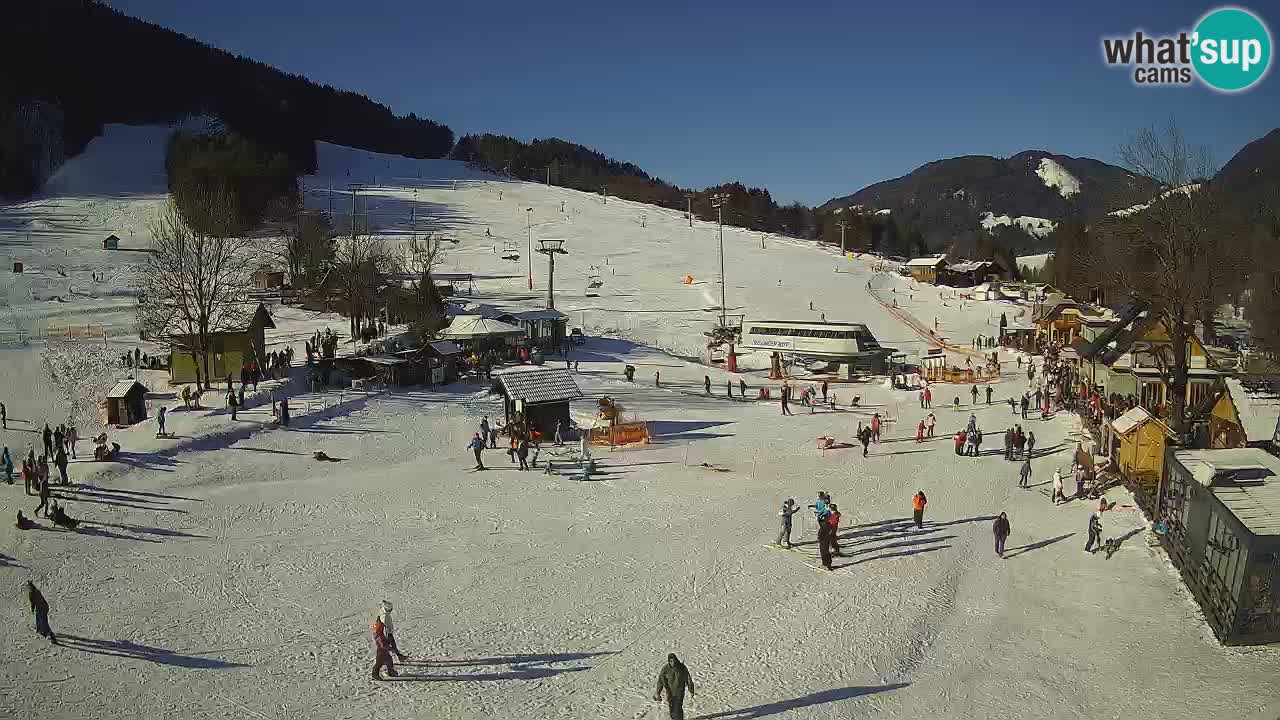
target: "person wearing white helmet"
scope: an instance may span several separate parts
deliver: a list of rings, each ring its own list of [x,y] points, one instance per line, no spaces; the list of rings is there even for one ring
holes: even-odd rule
[[[391,653],[393,653],[399,661],[404,662],[404,655],[398,648],[396,640],[395,630],[392,616],[393,606],[391,602],[387,600],[382,600],[378,617],[382,624],[388,647]]]

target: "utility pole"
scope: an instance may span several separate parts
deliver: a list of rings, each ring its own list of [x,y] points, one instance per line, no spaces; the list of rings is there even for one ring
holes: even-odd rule
[[[845,239],[845,232],[847,225],[845,220],[841,219],[838,223],[841,233],[841,254],[844,258],[847,254]]]
[[[603,186],[602,185],[603,200],[603,204],[607,204],[607,200],[608,196],[607,191],[607,185]]]
[[[531,215],[533,207],[526,208],[527,228],[527,248],[528,270],[528,289],[533,290],[532,267],[531,225]]]
[[[332,179],[330,176],[328,183],[328,215],[331,223],[333,216],[333,192]]]
[[[723,328],[726,324],[725,276],[724,269],[723,238],[723,205],[729,199],[729,195],[724,193],[717,193],[712,196],[712,204],[717,210],[717,215],[719,234],[719,253],[720,273],[721,299],[721,325]]]
[[[692,207],[692,202],[693,194],[686,194],[687,208],[687,218],[689,227],[693,228]]]
[[[353,243],[355,242],[356,230],[356,190],[354,185],[351,186],[352,199],[351,222],[351,239]]]

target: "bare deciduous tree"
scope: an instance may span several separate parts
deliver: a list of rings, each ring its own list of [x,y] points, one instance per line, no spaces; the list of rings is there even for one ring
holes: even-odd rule
[[[310,210],[301,210],[296,212],[288,222],[279,225],[281,237],[273,237],[262,242],[259,251],[263,258],[287,271],[290,285],[296,290],[312,289],[324,276],[334,255],[334,232],[331,224],[323,213]]]
[[[151,228],[153,247],[140,273],[139,328],[147,336],[169,341],[174,350],[190,353],[196,366],[197,386],[199,390],[211,388],[210,365],[214,334],[242,326],[246,310],[246,293],[250,286],[249,261],[252,253],[250,243],[240,237],[207,235],[194,230],[184,222],[176,207],[171,204]],[[217,213],[218,200],[208,199],[211,217]]]
[[[353,342],[358,339],[365,320],[372,320],[380,298],[388,284],[390,272],[394,269],[394,257],[380,237],[354,232],[349,236],[336,240],[329,271],[322,284],[338,301],[341,309],[349,318],[351,337]]]
[[[414,238],[408,243],[408,251],[402,262],[408,280],[406,289],[409,295],[409,324],[412,331],[422,343],[429,342],[444,325],[446,308],[444,299],[435,284],[432,272],[443,263],[445,253],[438,238],[429,237],[424,239]]]
[[[1090,264],[1100,283],[1112,291],[1111,298],[1128,296],[1168,322],[1170,346],[1134,349],[1152,355],[1168,388],[1169,419],[1172,429],[1180,434],[1188,431],[1186,402],[1190,360],[1188,356],[1189,340],[1195,321],[1210,317],[1214,308],[1244,276],[1245,262],[1240,251],[1238,231],[1225,212],[1222,196],[1207,180],[1214,173],[1206,149],[1192,146],[1173,123],[1165,129],[1145,128],[1119,149],[1120,158],[1135,171],[1155,179],[1162,188],[1146,209],[1120,217],[1110,216],[1101,229],[1102,240]]]

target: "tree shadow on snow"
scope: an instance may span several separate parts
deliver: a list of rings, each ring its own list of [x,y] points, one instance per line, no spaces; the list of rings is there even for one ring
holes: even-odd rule
[[[778,701],[741,709],[701,715],[692,720],[750,720],[822,704],[835,702],[905,687],[910,683],[895,683],[881,686],[854,686],[820,691],[804,696],[788,700]]]
[[[59,635],[59,643],[71,649],[92,654],[143,660],[159,664],[194,669],[231,669],[249,667],[249,665],[196,655],[185,655],[164,649],[121,640],[100,640],[85,638],[73,635]]]

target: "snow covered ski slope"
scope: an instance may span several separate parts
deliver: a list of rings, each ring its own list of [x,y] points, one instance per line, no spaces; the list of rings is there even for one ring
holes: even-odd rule
[[[684,707],[688,718],[1246,718],[1279,700],[1277,652],[1221,648],[1213,639],[1175,574],[1145,542],[1142,520],[1123,491],[1103,516],[1104,536],[1121,540],[1112,559],[1082,552],[1092,502],[1051,503],[1047,490],[1054,468],[1066,470],[1081,431],[1068,417],[1022,421],[999,402],[1026,389],[1026,377],[1013,366],[994,385],[995,404],[971,406],[967,387],[934,386],[938,438],[915,442],[914,425],[927,415],[916,395],[870,383],[832,384],[836,408],[792,408],[741,399],[736,382],[779,390],[758,368],[735,376],[681,359],[698,356],[719,309],[717,235],[711,224],[689,227],[681,213],[547,186],[499,180],[446,161],[414,161],[321,145],[319,173],[306,181],[310,206],[350,208],[349,184],[358,184],[357,206],[396,241],[429,231],[451,240],[445,270],[474,274],[477,301],[513,308],[540,306],[546,289],[545,256],[535,256],[528,290],[527,239],[560,237],[571,254],[557,259],[556,303],[593,337],[575,354],[582,417],[605,395],[650,424],[656,442],[644,448],[595,450],[600,472],[589,482],[573,481],[571,448],[545,448],[535,472],[521,473],[500,451],[485,452],[486,472],[472,472],[467,444],[482,418],[503,412],[480,384],[369,395],[298,394],[290,428],[272,428],[269,404],[250,406],[233,422],[225,411],[181,411],[160,387],[148,403],[167,405],[173,440],[156,438],[153,423],[114,433],[127,463],[71,463],[72,487],[57,490],[81,532],[0,526],[0,688],[0,715],[26,718],[309,717],[532,718],[661,718],[666,710],[652,701],[653,683],[668,651],[681,655],[698,687]],[[881,304],[882,300],[962,347],[1021,307],[972,302],[790,239],[725,228],[728,312],[761,319],[863,321],[884,345],[918,353],[927,342]],[[0,210],[0,223],[74,217],[41,237],[37,248],[97,262],[96,233],[117,227],[85,210],[104,195],[52,193]],[[825,489],[843,515],[835,571],[818,570],[812,513],[796,514],[792,552],[762,548],[777,536],[779,505],[789,496],[804,506]],[[372,682],[369,629],[382,598],[395,602],[397,643],[408,656],[397,681]],[[1016,421],[1039,436],[1030,489],[1017,488],[1017,465],[1001,459],[998,435]],[[23,450],[48,416],[45,406],[10,400],[5,445]],[[28,578],[49,598],[56,647],[35,635],[23,593]],[[866,459],[852,447],[818,450],[818,435],[849,443],[874,412],[889,420]],[[107,194],[120,218],[141,217],[164,196],[153,186]],[[982,457],[957,457],[948,438],[973,414],[989,439]],[[5,377],[0,402],[39,380],[38,354],[13,349],[29,362]],[[112,128],[79,172],[110,174],[90,164],[118,142],[142,143],[145,132]],[[319,321],[286,311],[274,342],[295,342]],[[1003,560],[992,551],[991,519],[1007,511],[1013,529]],[[0,485],[6,518],[36,506],[19,486]],[[910,524],[911,496],[920,489],[930,497],[922,529]],[[0,237],[4,252],[42,258],[17,233]],[[111,317],[111,306],[83,303],[77,320]],[[637,366],[635,384],[621,378],[624,364]],[[27,298],[33,313],[57,302]],[[318,449],[339,462],[316,462]]]

